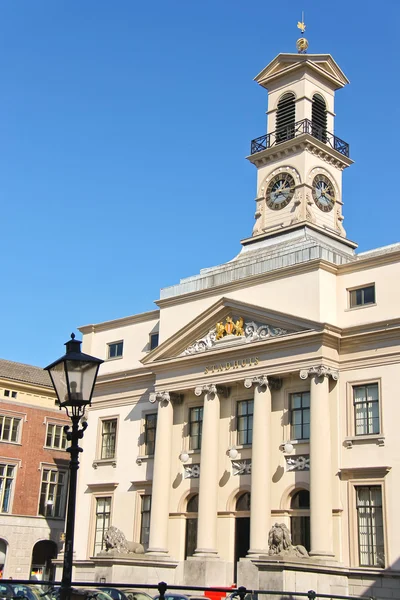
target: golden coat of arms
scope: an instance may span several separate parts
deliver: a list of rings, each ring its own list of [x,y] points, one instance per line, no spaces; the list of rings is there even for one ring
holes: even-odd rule
[[[232,318],[228,316],[225,321],[225,325],[223,322],[218,322],[216,325],[216,340],[221,339],[227,335],[244,336],[244,327],[243,329],[244,321],[241,316],[235,323]]]

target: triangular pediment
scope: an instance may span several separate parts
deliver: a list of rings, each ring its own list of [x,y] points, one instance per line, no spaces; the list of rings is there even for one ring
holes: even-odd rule
[[[268,90],[269,84],[277,79],[304,68],[308,68],[323,77],[329,80],[335,89],[343,88],[349,81],[331,55],[327,54],[280,54],[272,61],[255,77],[255,81]]]
[[[322,324],[275,311],[223,297],[166,340],[144,358],[142,362],[147,365],[151,363],[174,358],[203,354],[212,351],[224,350],[247,344],[269,340],[273,338],[290,336],[295,334],[312,330],[321,330]]]

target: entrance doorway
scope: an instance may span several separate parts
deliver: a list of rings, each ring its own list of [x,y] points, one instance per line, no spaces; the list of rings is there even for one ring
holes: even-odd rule
[[[198,493],[189,498],[186,509],[187,516],[186,521],[185,553],[185,559],[189,556],[193,556],[197,545],[198,506]]]
[[[236,584],[237,578],[237,564],[240,558],[242,558],[246,556],[250,547],[250,501],[251,497],[249,492],[245,492],[238,497],[236,504],[235,533],[235,544],[234,567],[234,581]]]
[[[7,549],[7,543],[4,539],[0,539],[0,578],[4,578],[4,570],[6,561]]]
[[[58,550],[55,542],[48,540],[43,540],[36,543],[33,549],[32,556],[31,570],[30,579],[35,580],[45,580],[50,581],[54,580],[54,566],[52,562],[52,559],[56,558]]]
[[[292,494],[290,507],[291,509],[291,519],[290,517],[292,544],[295,545],[301,545],[305,547],[308,552],[310,549],[310,499],[309,490],[301,489],[296,491]]]

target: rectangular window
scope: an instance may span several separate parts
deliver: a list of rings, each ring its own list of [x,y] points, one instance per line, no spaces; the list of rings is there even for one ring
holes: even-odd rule
[[[46,447],[49,448],[64,450],[66,447],[67,442],[67,438],[64,430],[64,426],[55,424],[47,423],[46,442]]]
[[[111,459],[115,457],[116,443],[116,439],[117,419],[111,419],[107,420],[102,420],[102,429],[101,452],[101,459]]]
[[[0,415],[0,441],[7,442],[19,442],[19,433],[21,418],[11,417],[3,415]]]
[[[109,343],[108,346],[108,359],[110,359],[119,358],[123,356],[123,341],[119,341],[117,342]]]
[[[366,566],[385,567],[384,538],[382,502],[381,486],[356,487],[357,516],[358,528],[359,558],[360,566]]]
[[[143,546],[146,551],[148,549],[149,541],[150,524],[151,504],[151,495],[141,495],[141,521],[140,538],[140,542]]]
[[[355,424],[355,435],[380,434],[379,409],[379,393],[378,384],[374,382],[374,384],[355,386],[353,388],[354,418]]]
[[[290,435],[292,440],[308,440],[310,436],[310,393],[308,392],[302,392],[290,394],[290,417],[291,431]]]
[[[190,440],[189,444],[190,450],[200,450],[201,448],[202,425],[203,419],[203,407],[197,407],[193,408],[190,408],[189,417],[189,430]]]
[[[252,443],[253,423],[253,407],[254,403],[252,399],[238,402],[237,407],[237,441],[238,445],[248,445]]]
[[[17,397],[17,392],[15,391],[13,391],[6,389],[4,391],[4,397],[10,397],[11,395],[11,398],[16,399]]]
[[[369,304],[375,304],[375,284],[364,287],[358,288],[359,289],[350,290],[350,308],[361,306]]]
[[[104,535],[108,529],[110,525],[111,497],[97,497],[96,500],[95,530],[94,550],[93,554],[95,556],[105,548]]]
[[[15,465],[4,464],[0,464],[0,512],[5,513],[9,513],[10,511],[11,497],[15,471]]]
[[[154,455],[155,447],[155,441],[157,421],[157,413],[154,413],[145,415],[145,455]]]
[[[39,509],[39,514],[47,517],[51,517],[55,518],[60,517],[64,517],[65,509],[66,485],[66,472],[50,468],[44,468],[42,472],[41,489]]]
[[[150,334],[150,350],[152,350],[159,346],[159,334],[158,332],[156,333]]]

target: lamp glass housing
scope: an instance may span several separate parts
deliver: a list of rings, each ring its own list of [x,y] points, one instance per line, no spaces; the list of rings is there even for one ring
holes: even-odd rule
[[[59,406],[71,410],[72,414],[82,414],[86,406],[90,405],[95,383],[100,365],[104,361],[83,353],[80,350],[80,341],[76,340],[71,335],[71,340],[66,343],[67,351],[65,355],[45,368],[48,371],[58,398]]]

